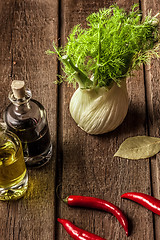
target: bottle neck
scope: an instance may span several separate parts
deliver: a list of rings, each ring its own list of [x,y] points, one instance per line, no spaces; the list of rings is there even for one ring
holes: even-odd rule
[[[25,96],[23,98],[19,99],[18,99],[14,96],[13,92],[10,92],[8,98],[9,96],[9,99],[15,107],[15,111],[18,112],[22,113],[21,114],[25,113],[29,111],[31,107],[30,106],[30,100],[32,96],[31,91],[28,89],[26,89],[25,92]]]
[[[22,98],[18,99],[14,96],[13,92],[10,92],[8,98],[9,96],[9,100],[15,105],[18,106],[29,103],[30,100],[32,96],[30,89],[26,89],[25,92],[25,96]]]

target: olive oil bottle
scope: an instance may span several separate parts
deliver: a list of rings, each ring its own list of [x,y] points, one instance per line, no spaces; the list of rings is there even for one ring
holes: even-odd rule
[[[21,143],[18,137],[14,134],[6,130],[5,129],[1,123],[0,128],[0,200],[13,200],[18,199],[23,196],[27,189],[28,185],[28,176],[26,167],[23,155],[23,152]]]
[[[4,119],[7,125],[8,129],[16,134],[20,139],[22,143],[23,150],[25,161],[27,166],[32,167],[40,167],[47,163],[50,159],[52,155],[52,147],[47,119],[46,112],[42,104],[32,98],[31,90],[25,89],[25,85],[24,81],[13,80],[11,86],[12,90],[9,94],[9,98],[11,102],[7,108],[4,114]]]

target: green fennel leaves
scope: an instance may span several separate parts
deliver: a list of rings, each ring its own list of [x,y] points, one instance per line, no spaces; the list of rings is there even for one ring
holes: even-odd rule
[[[56,53],[63,64],[63,69],[68,82],[77,82],[84,88],[107,87],[111,87],[114,81],[121,86],[121,79],[129,75],[133,69],[137,69],[142,63],[147,63],[153,57],[159,57],[159,42],[158,21],[156,16],[152,18],[150,14],[141,21],[142,16],[136,5],[133,6],[131,11],[127,14],[124,9],[120,9],[116,4],[106,9],[101,9],[98,13],[93,13],[87,17],[87,26],[85,29],[80,25],[76,25],[72,30],[67,39],[67,42],[65,46],[58,49],[54,43],[54,52],[50,51],[49,53]],[[68,56],[69,62],[63,60],[63,56]],[[80,71],[82,74],[78,75]]]
[[[160,138],[145,136],[138,136],[134,137],[131,137],[126,139],[120,146],[118,150],[115,154],[114,157],[118,156],[119,157],[135,160],[147,158],[151,157],[158,153],[160,150]]]

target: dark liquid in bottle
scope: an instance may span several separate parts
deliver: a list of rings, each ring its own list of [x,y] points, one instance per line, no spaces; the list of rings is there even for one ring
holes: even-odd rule
[[[27,142],[23,142],[22,140],[22,144],[24,151],[24,156],[28,156],[33,157],[39,155],[43,153],[49,148],[50,144],[50,136],[48,126],[44,126],[46,127],[40,132],[39,137],[40,138],[38,138],[33,141]]]
[[[32,118],[25,120],[21,121],[23,122],[19,121],[18,124],[16,121],[16,128],[11,128],[13,127],[8,126],[8,129],[16,134],[20,139],[22,143],[24,155],[24,157],[28,157],[26,156],[32,157],[40,155],[46,151],[49,148],[50,144],[50,137],[48,125],[46,124],[40,132],[38,129],[38,127],[36,119],[30,119]],[[13,121],[12,124],[13,125],[14,125]]]
[[[18,136],[22,143],[25,160],[27,165],[30,166],[38,167],[43,165],[49,161],[51,157],[52,153],[52,146],[50,141],[50,137],[46,114],[45,110],[42,104],[35,100],[31,99],[31,95],[26,90],[25,95],[22,99],[18,99],[11,95],[10,99],[12,103],[7,107],[4,114],[4,118],[7,125],[7,128]]]

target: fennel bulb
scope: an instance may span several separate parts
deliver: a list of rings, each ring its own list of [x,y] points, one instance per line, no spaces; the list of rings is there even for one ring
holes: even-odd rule
[[[75,25],[68,37],[65,46],[58,48],[53,43],[54,51],[47,51],[48,54],[57,54],[63,65],[63,70],[65,74],[64,78],[70,83],[78,83],[79,87],[75,92],[70,103],[70,112],[72,117],[81,128],[88,133],[93,134],[101,134],[113,130],[122,123],[125,117],[128,109],[128,100],[126,86],[124,78],[130,75],[134,69],[140,68],[141,64],[145,64],[149,62],[151,58],[155,57],[159,58],[160,54],[160,39],[158,26],[159,22],[157,18],[158,14],[152,17],[150,12],[141,22],[142,13],[138,10],[138,5],[134,5],[129,13],[126,13],[124,9],[120,9],[117,5],[113,5],[106,9],[101,9],[99,12],[90,14],[87,18],[87,27],[83,28],[79,25]]]
[[[79,87],[74,93],[71,99],[69,108],[72,117],[81,129],[90,134],[101,134],[106,133],[113,130],[119,126],[122,122],[127,114],[129,102],[128,97],[126,86],[126,82],[127,81],[123,80],[120,88],[115,82],[111,88],[112,89],[107,89],[104,87],[97,89],[82,89]]]

